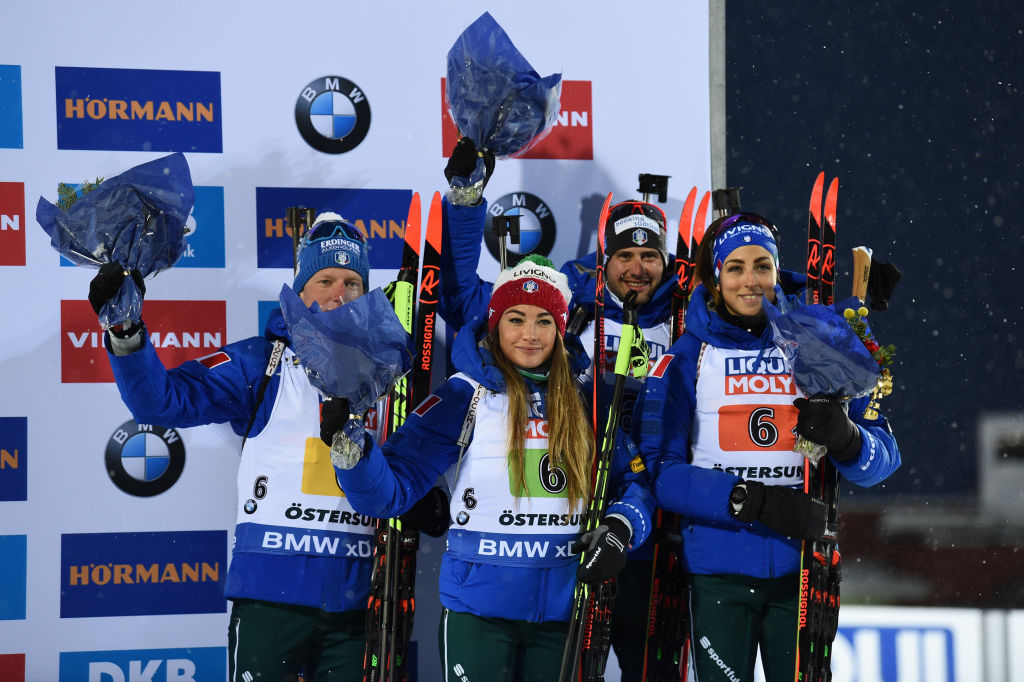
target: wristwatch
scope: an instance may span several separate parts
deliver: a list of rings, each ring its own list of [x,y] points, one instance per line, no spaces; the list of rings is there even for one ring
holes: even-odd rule
[[[731,492],[729,497],[730,509],[730,514],[736,518],[742,509],[748,495],[747,490],[747,486],[743,481],[735,485]]]

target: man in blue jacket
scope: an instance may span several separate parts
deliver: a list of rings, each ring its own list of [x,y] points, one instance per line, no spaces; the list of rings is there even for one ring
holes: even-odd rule
[[[140,320],[126,328],[112,328],[105,336],[109,358],[121,397],[137,422],[184,428],[213,423],[228,423],[244,448],[237,477],[237,516],[232,558],[226,580],[225,596],[232,601],[228,654],[230,679],[294,680],[301,671],[306,681],[361,680],[364,648],[365,612],[368,597],[375,520],[356,513],[336,485],[328,449],[320,439],[320,400],[289,344],[289,331],[279,308],[272,312],[263,337],[253,337],[223,347],[217,352],[168,371],[160,361]],[[369,266],[365,236],[338,215],[324,212],[301,242],[293,288],[307,306],[316,302],[325,312],[361,296],[367,291]],[[89,299],[97,312],[118,290],[126,274],[120,264],[105,265],[91,283]],[[130,273],[141,286],[139,272]]]
[[[651,203],[627,201],[612,205],[606,223],[604,321],[604,359],[609,391],[614,380],[613,369],[622,327],[622,302],[630,290],[637,293],[638,323],[649,346],[652,364],[671,344],[671,303],[674,284],[666,242],[667,222],[663,211]],[[440,314],[449,325],[459,328],[486,309],[492,286],[477,275],[483,234],[488,220],[487,201],[481,196],[495,163],[486,151],[478,152],[470,138],[461,138],[454,149],[444,174],[451,184],[453,177],[468,178],[482,156],[487,170],[484,180],[469,189],[454,186],[444,200],[445,226],[442,251]],[[621,599],[615,601],[612,619],[612,644],[622,672],[622,682],[639,681],[642,673],[647,617],[647,599]],[[593,315],[596,291],[596,252],[564,264],[559,270],[567,276],[572,297],[569,307],[570,327],[591,355],[594,347]],[[617,578],[620,594],[650,594],[653,543],[647,541],[629,553],[629,561]],[[635,399],[642,385],[640,379],[629,378],[624,394],[620,422],[624,431],[630,431]]]

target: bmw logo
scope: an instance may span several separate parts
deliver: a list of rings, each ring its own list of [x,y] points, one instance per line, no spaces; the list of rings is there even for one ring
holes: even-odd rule
[[[244,504],[243,508],[246,514],[253,514],[257,508],[257,504],[255,500],[250,497]]]
[[[132,420],[121,424],[110,437],[105,451],[105,462],[108,474],[116,487],[128,494],[140,497],[150,497],[165,492],[179,479],[185,465],[185,449],[180,434],[174,429],[152,425],[141,425]]]
[[[556,236],[556,223],[552,212],[545,202],[535,195],[524,192],[503,195],[491,203],[487,211],[494,217],[505,215],[519,215],[520,241],[519,245],[513,245],[507,238],[506,249],[507,262],[511,264],[517,262],[521,257],[531,253],[548,256],[553,248]],[[485,242],[489,252],[495,260],[500,260],[500,254],[498,240],[492,229],[485,229]]]
[[[321,77],[312,81],[303,88],[296,103],[295,112],[296,123],[303,138],[310,146],[324,153],[338,154],[350,151],[360,144],[367,134],[370,124],[370,106],[363,92],[352,82],[342,77],[333,75]]]
[[[463,526],[467,524],[470,519],[470,515],[464,511],[460,511],[456,517],[456,521],[458,525]]]

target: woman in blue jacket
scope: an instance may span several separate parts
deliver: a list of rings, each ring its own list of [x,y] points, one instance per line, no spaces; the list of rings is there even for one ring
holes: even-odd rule
[[[803,456],[793,451],[797,435],[827,447],[827,454],[845,479],[862,486],[874,485],[891,475],[901,463],[898,449],[885,418],[863,419],[867,397],[849,403],[821,396],[808,400],[795,384],[791,366],[772,342],[772,330],[763,308],[786,297],[791,306],[801,305],[803,277],[780,271],[774,226],[757,214],[738,214],[713,225],[701,244],[697,266],[698,281],[686,314],[686,332],[653,367],[640,400],[634,433],[653,478],[657,505],[682,514],[683,560],[690,577],[692,660],[699,680],[751,680],[758,647],[768,682],[794,679],[801,540],[821,537],[825,524],[825,506],[802,492]]]
[[[451,523],[441,567],[439,591],[443,608],[439,639],[446,680],[550,680],[558,677],[576,579],[596,583],[614,576],[624,563],[627,546],[643,542],[649,531],[653,499],[632,473],[613,477],[609,505],[598,529],[582,539],[587,551],[583,562],[572,554],[587,503],[594,442],[577,380],[588,364],[583,348],[572,335],[565,335],[569,292],[565,276],[553,269],[547,259],[531,256],[498,276],[484,320],[479,318],[457,335],[452,355],[458,372],[415,409],[406,423],[380,447],[364,434],[358,420],[350,420],[332,437],[332,456],[342,489],[358,512],[388,518],[406,512],[443,474],[451,494]],[[626,471],[632,445],[623,442],[612,470]]]

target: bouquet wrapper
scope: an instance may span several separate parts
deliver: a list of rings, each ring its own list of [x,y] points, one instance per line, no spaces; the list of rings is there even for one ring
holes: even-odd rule
[[[113,262],[122,264],[126,270],[137,270],[145,277],[173,266],[183,253],[185,246],[185,225],[196,199],[188,165],[183,154],[175,153],[137,166],[100,183],[97,188],[81,197],[66,211],[40,197],[36,211],[36,220],[50,238],[53,248],[76,265],[96,267]],[[120,291],[100,310],[99,319],[103,328],[141,319],[142,295],[131,277],[126,277]]]
[[[498,158],[514,157],[525,153],[548,134],[558,115],[560,106],[561,74],[540,77],[489,13],[485,12],[461,33],[447,54],[446,100],[452,117],[460,133],[472,140],[478,149],[488,149]],[[478,159],[477,166],[469,178],[454,178],[452,184],[470,186],[483,180],[485,172],[483,159]]]
[[[315,303],[308,308],[290,286],[284,284],[279,297],[283,315],[288,326],[294,351],[301,361],[310,384],[325,398],[344,398],[349,401],[351,413],[361,414],[390,391],[393,385],[412,367],[411,337],[402,326],[385,294],[378,288],[359,298],[331,311],[323,312]]]
[[[860,306],[853,298],[832,306],[812,304],[785,311],[764,300],[764,309],[772,327],[774,343],[790,363],[796,384],[807,397],[824,394],[848,400],[870,394],[877,383],[880,373],[879,365],[840,312],[843,308]],[[798,437],[795,449],[815,463],[825,454],[825,447]]]

